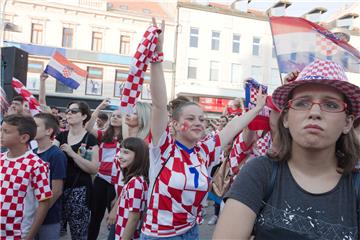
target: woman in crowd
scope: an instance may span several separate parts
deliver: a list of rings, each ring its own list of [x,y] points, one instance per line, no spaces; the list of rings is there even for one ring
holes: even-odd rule
[[[63,210],[62,221],[69,224],[72,239],[87,239],[88,226],[90,221],[90,204],[92,184],[91,175],[97,173],[98,169],[98,151],[97,140],[93,135],[86,131],[85,126],[86,122],[90,119],[90,110],[88,105],[84,102],[73,102],[68,105],[66,112],[66,116],[69,126],[69,130],[60,133],[56,138],[54,144],[60,147],[65,153],[68,160],[66,178],[64,185],[63,200]]]
[[[115,234],[115,239],[139,239],[141,227],[141,220],[143,216],[146,204],[148,185],[149,155],[148,145],[141,138],[129,137],[122,142],[121,146],[121,150],[117,158],[120,164],[123,178],[121,181],[125,184],[119,196],[119,201],[115,202],[116,221]]]
[[[148,141],[150,129],[150,124],[151,106],[149,103],[141,102],[137,102],[135,108],[135,110],[133,114],[127,114],[124,118],[123,123],[123,133],[124,139],[128,137],[138,137],[145,140],[147,143]]]
[[[273,95],[273,101],[282,111],[278,124],[279,142],[277,153],[272,154],[271,158],[261,157],[249,162],[242,168],[229,193],[227,202],[215,230],[214,239],[250,239],[252,234],[257,239],[359,239],[360,222],[359,215],[360,200],[356,193],[359,186],[355,186],[355,167],[360,158],[360,146],[352,126],[355,118],[360,118],[360,88],[348,82],[344,71],[341,66],[333,62],[317,60],[304,68],[297,79],[276,89]]]
[[[106,208],[110,212],[112,206],[111,205],[116,196],[114,184],[117,183],[116,174],[117,176],[117,171],[114,159],[120,148],[120,144],[123,139],[122,136],[122,119],[120,110],[116,110],[111,113],[109,124],[105,130],[95,130],[94,127],[96,120],[101,110],[105,109],[109,105],[109,100],[105,99],[95,110],[86,126],[86,130],[93,134],[98,139],[99,149],[99,170],[94,180],[93,185],[91,217],[88,234],[88,240],[97,239]]]
[[[150,180],[148,207],[142,230],[141,239],[199,239],[197,220],[200,221],[201,203],[206,201],[205,197],[209,189],[208,177],[212,167],[218,163],[222,146],[226,146],[257,114],[261,110],[265,103],[266,96],[261,93],[258,97],[258,103],[256,107],[240,117],[236,117],[219,133],[205,141],[200,141],[203,136],[205,119],[203,111],[195,102],[185,102],[173,110],[172,115],[173,126],[176,132],[173,137],[168,131],[168,120],[166,87],[161,63],[155,61],[151,66],[151,86],[152,104],[151,133],[149,181]],[[159,37],[157,48],[158,53],[162,51],[163,36],[165,23],[162,21],[162,32]],[[153,19],[154,25],[156,25],[155,19]]]

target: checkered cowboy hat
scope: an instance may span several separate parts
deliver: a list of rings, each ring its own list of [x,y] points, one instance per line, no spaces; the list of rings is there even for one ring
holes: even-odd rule
[[[304,68],[299,75],[295,80],[287,84],[282,85],[275,90],[272,95],[273,101],[280,109],[284,109],[289,99],[289,96],[292,90],[301,85],[309,83],[318,83],[334,87],[335,88],[344,94],[350,103],[350,108],[351,112],[356,118],[360,118],[360,87],[350,83],[346,77],[344,69],[338,64],[332,61],[326,60],[321,60],[317,59]]]

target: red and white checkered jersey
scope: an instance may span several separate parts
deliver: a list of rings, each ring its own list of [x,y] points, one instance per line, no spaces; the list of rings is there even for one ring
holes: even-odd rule
[[[143,176],[135,176],[130,179],[128,183],[124,186],[119,197],[119,203],[117,213],[115,231],[115,239],[122,239],[123,233],[125,229],[128,219],[130,212],[140,213],[140,220],[142,214],[144,214],[147,198],[148,184],[145,180]],[[132,239],[139,239],[140,237],[141,225],[140,227],[141,222],[139,221],[135,232]]]
[[[118,152],[119,152],[120,148],[120,143],[115,139],[111,142],[102,142],[103,135],[103,131],[99,130],[98,131],[98,139],[100,144],[99,147],[99,164],[100,162],[99,170],[97,174],[100,177],[105,180],[109,183],[113,184],[117,183],[117,171],[115,163],[115,157]]]
[[[148,207],[143,226],[141,231],[147,235],[157,237],[169,237],[179,235],[184,233],[194,226],[196,223],[201,221],[200,213],[202,207],[201,202],[206,201],[205,197],[209,189],[209,173],[214,165],[219,164],[221,150],[220,137],[216,134],[215,136],[204,141],[200,141],[193,149],[188,149],[171,137],[168,128],[161,137],[157,146],[150,144],[150,164],[149,177],[150,183],[148,201]],[[165,165],[159,174],[164,163]],[[154,189],[152,193],[152,185]]]
[[[0,239],[21,239],[21,224],[23,219],[24,209],[24,201],[29,184],[34,190],[35,197],[38,201],[42,201],[52,197],[49,181],[49,166],[30,150],[21,156],[16,158],[11,158],[7,157],[7,152],[2,154],[0,160],[0,190],[1,194],[0,199],[0,207],[1,211],[0,224]]]
[[[258,136],[256,143],[249,146],[246,146],[246,145],[243,138],[243,132],[241,132],[235,140],[229,157],[230,169],[232,175],[236,175],[239,171],[239,167],[242,165],[245,160],[256,157],[265,155],[268,149],[270,149],[272,142],[271,138],[271,134],[272,133],[268,132],[262,137]]]

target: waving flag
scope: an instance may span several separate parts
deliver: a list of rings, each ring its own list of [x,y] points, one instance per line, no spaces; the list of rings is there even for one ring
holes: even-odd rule
[[[64,84],[65,85],[73,89],[77,89],[80,85],[79,82],[84,81],[85,81],[87,74],[87,72],[81,69],[63,56],[58,52],[56,51],[53,55],[45,69],[44,72],[48,74]]]
[[[12,81],[12,86],[17,93],[22,96],[24,100],[28,102],[29,106],[29,109],[32,116],[36,115],[38,113],[42,112],[40,105],[36,99],[30,92],[30,91],[26,89],[22,82],[15,78],[13,78]]]
[[[144,79],[144,75],[150,62],[158,62],[163,61],[163,53],[159,53],[156,51],[156,47],[158,40],[158,36],[161,31],[160,29],[154,26],[150,26],[145,32],[141,41],[138,46],[138,47],[133,59],[133,63],[130,65],[130,69],[127,80],[123,89],[122,93],[120,107],[121,105],[121,111],[125,113],[132,113],[137,99],[141,92]]]
[[[256,104],[257,99],[256,98],[259,91],[261,88],[263,93],[267,93],[268,89],[268,87],[259,83],[255,80],[251,78],[250,79],[246,81],[245,88],[245,106],[247,110],[254,108]],[[249,130],[264,130],[269,131],[270,129],[269,120],[270,110],[272,110],[268,107],[264,107],[262,111],[260,111],[258,115],[252,120],[248,126]]]
[[[346,42],[339,39],[336,35],[325,28],[318,25],[303,18],[291,17],[270,17],[270,21],[280,72],[283,73],[288,73],[297,70],[301,71],[306,66],[316,59],[331,60],[339,64],[344,67],[345,71],[357,73],[360,73],[360,52]]]

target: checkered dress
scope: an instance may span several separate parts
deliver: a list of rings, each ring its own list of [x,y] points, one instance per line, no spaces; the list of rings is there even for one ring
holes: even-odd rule
[[[23,156],[16,158],[7,158],[7,152],[2,154],[0,160],[0,189],[1,193],[0,198],[0,207],[1,211],[0,224],[0,240],[19,239],[21,238],[21,223],[23,219],[24,209],[24,201],[28,187],[32,187],[34,190],[34,194],[38,201],[42,201],[52,197],[49,181],[49,170],[48,165],[35,155],[32,151],[28,151]]]
[[[129,212],[140,213],[140,217],[142,215],[146,205],[147,193],[148,189],[148,185],[143,176],[137,176],[131,178],[128,183],[126,183],[122,190],[120,195],[118,208],[116,221],[115,234],[115,239],[122,239],[123,234],[128,220]],[[140,225],[140,220],[137,227],[137,229],[134,234],[132,239],[140,239],[140,232],[141,227]]]
[[[258,136],[256,143],[249,146],[246,146],[246,145],[243,138],[243,133],[240,133],[233,143],[233,145],[229,158],[230,166],[230,170],[232,175],[236,175],[239,171],[239,166],[241,166],[245,160],[256,157],[265,155],[268,149],[270,149],[272,143],[271,136],[270,132],[269,132],[263,137]]]
[[[214,165],[218,164],[220,160],[221,148],[220,139],[217,134],[213,137],[205,141],[201,141],[192,149],[188,149],[177,142],[172,137],[167,129],[161,137],[157,146],[150,144],[150,168],[149,172],[150,184],[148,200],[148,207],[142,231],[146,235],[156,237],[170,237],[180,235],[186,232],[193,227],[196,223],[201,221],[200,215],[202,204],[209,189],[209,173]],[[152,193],[152,185],[154,189]]]

